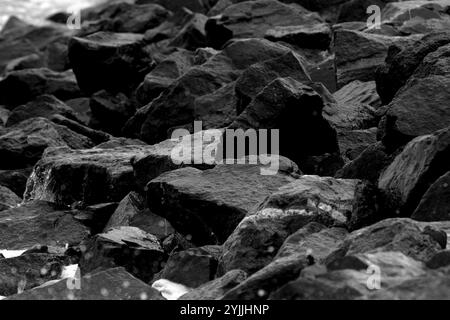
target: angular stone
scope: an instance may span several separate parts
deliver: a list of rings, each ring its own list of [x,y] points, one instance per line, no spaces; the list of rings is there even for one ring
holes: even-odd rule
[[[15,193],[6,187],[0,185],[0,211],[7,210],[15,207],[19,205],[22,201],[22,199],[18,197]]]
[[[360,130],[338,130],[338,135],[339,149],[342,157],[346,163],[354,160],[360,156],[366,149],[377,142],[376,138],[377,134],[377,128],[370,128],[372,129]]]
[[[315,24],[309,25],[285,26],[276,26],[273,28],[266,31],[265,38],[274,42],[280,41],[292,44],[295,44],[302,48],[306,48],[326,50],[331,46],[332,34],[329,25],[324,23],[319,23]]]
[[[0,185],[4,186],[14,192],[17,196],[22,197],[25,191],[26,185],[28,178],[32,171],[32,168],[25,168],[27,169],[9,170],[0,170]]]

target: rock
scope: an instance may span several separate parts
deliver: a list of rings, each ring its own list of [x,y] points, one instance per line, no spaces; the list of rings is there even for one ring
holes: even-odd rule
[[[123,268],[115,268],[83,276],[81,279],[63,279],[55,283],[48,284],[20,294],[9,297],[8,300],[164,300],[158,292],[140,280],[136,279]],[[81,289],[77,289],[76,286],[78,280],[81,285]]]
[[[450,113],[447,102],[450,98],[450,77],[431,76],[429,77],[415,80],[411,82],[399,92],[391,103],[387,106],[387,110],[380,124],[380,135],[384,144],[389,148],[393,150],[407,143],[416,137],[433,133],[433,132],[447,127],[450,121]]]
[[[223,254],[220,261],[221,271],[226,272],[233,269],[240,269],[250,273],[253,273],[270,263],[285,240],[289,236],[310,222],[319,222],[329,226],[337,225],[344,226],[352,212],[357,180],[338,180],[331,178],[323,178],[316,176],[303,176],[295,181],[282,187],[273,193],[260,204],[257,211],[244,218],[224,244]]]
[[[8,63],[5,68],[5,73],[9,73],[13,71],[16,71],[25,69],[44,68],[46,67],[45,58],[42,54],[33,53],[13,60]]]
[[[249,277],[243,282],[226,293],[223,300],[265,300],[274,291],[278,289],[287,283],[296,279],[299,275],[302,269],[314,263],[319,263],[340,244],[345,236],[345,230],[339,228],[325,229],[317,225],[309,224],[292,236],[287,240],[290,244],[283,248],[282,253],[278,256],[269,264]],[[297,245],[292,244],[297,243]]]
[[[155,67],[150,73],[145,76],[144,80],[137,89],[136,95],[139,102],[144,105],[151,102],[152,100],[156,98],[174,82],[178,78],[187,72],[192,66],[194,62],[194,57],[192,53],[186,50],[178,49]]]
[[[170,45],[176,47],[183,48],[188,50],[193,51],[198,48],[205,47],[207,46],[207,41],[206,36],[205,25],[208,17],[202,14],[194,13],[190,19],[173,39],[171,40]]]
[[[382,35],[370,34],[358,31],[338,29],[335,33],[334,40],[334,51],[336,55],[337,79],[337,87],[341,88],[351,82],[357,80],[366,82],[375,80],[375,72],[378,67],[382,66],[388,54],[388,50],[391,45],[403,46],[414,41],[417,37],[408,38],[398,37],[391,37]]]
[[[334,97],[339,105],[348,105],[361,104],[368,105],[376,109],[381,106],[380,98],[376,90],[376,85],[375,81],[363,82],[357,80],[349,83],[333,94]]]
[[[450,252],[449,250],[445,250],[440,252],[435,255],[429,260],[426,262],[426,266],[431,269],[437,269],[449,266],[450,264]]]
[[[276,42],[280,41],[292,44],[295,44],[302,48],[328,50],[330,46],[332,38],[332,34],[329,25],[325,23],[319,23],[311,25],[278,26],[266,31],[265,38],[267,39]]]
[[[223,243],[242,219],[253,210],[256,205],[266,197],[283,185],[293,181],[298,169],[293,163],[286,159],[280,159],[282,163],[278,173],[274,175],[261,175],[261,165],[245,165],[227,164],[219,165],[212,169],[202,171],[192,168],[185,168],[166,173],[151,181],[147,187],[147,197],[149,208],[157,214],[166,217],[173,226],[180,232],[191,237],[193,242],[197,245]]]
[[[111,139],[107,141],[97,145],[96,148],[103,149],[109,149],[127,146],[138,145],[142,146],[147,145],[146,143],[141,141],[137,139],[132,139],[120,137],[119,138],[113,137]]]
[[[69,58],[81,90],[89,94],[105,89],[113,91],[121,91],[126,93],[137,86],[151,69],[153,63],[152,59],[144,47],[142,34],[99,32],[83,38],[76,37],[72,38],[69,44]]]
[[[63,262],[61,258],[53,255],[45,254],[27,254],[15,258],[5,259],[0,259],[0,294],[4,296],[10,296],[32,288],[37,287],[49,281],[58,279],[61,273],[63,265]]]
[[[137,0],[136,3],[138,4],[153,3],[157,3],[163,6],[169,10],[173,12],[178,13],[185,8],[193,12],[207,13],[216,1],[209,1],[187,0],[175,0],[168,2],[165,0]]]
[[[115,94],[102,90],[91,96],[90,104],[91,114],[92,116],[89,124],[92,128],[109,133],[115,136],[120,135],[124,125],[129,118],[134,115],[136,110],[135,107],[128,97],[121,93]]]
[[[442,176],[435,181],[425,193],[420,202],[418,206],[411,217],[412,219],[420,221],[446,221],[450,220],[449,212],[450,204],[449,202],[450,198],[450,172],[448,172]]]
[[[247,278],[247,274],[241,270],[232,270],[221,277],[209,282],[204,284],[199,287],[192,290],[178,299],[181,300],[219,300],[223,297],[226,292],[235,287],[241,283]]]
[[[436,180],[450,169],[447,161],[450,148],[450,127],[429,135],[419,137],[410,142],[405,148],[385,170],[380,177],[378,187],[385,193],[388,200],[400,215],[410,217],[417,207],[422,197],[428,189]]]
[[[185,286],[191,288],[196,288],[214,279],[217,269],[218,262],[217,260],[221,253],[221,246],[204,246],[206,247],[194,248],[183,251],[172,253],[161,272],[156,277],[160,279],[165,279]]]
[[[367,180],[373,183],[378,183],[378,178],[384,169],[391,164],[396,154],[390,154],[384,145],[380,142],[368,146],[356,159],[355,159],[347,164],[335,174],[335,178],[352,179],[356,179]]]
[[[372,5],[377,5],[381,10],[385,7],[387,3],[392,2],[397,2],[397,0],[378,0],[375,2],[368,0],[352,0],[348,1],[339,1],[343,4],[340,7],[340,11],[338,15],[338,22],[357,21],[366,21],[368,17],[367,8]]]
[[[22,201],[22,199],[18,197],[15,193],[6,187],[0,185],[0,211],[7,210],[15,207],[19,205]]]
[[[58,99],[51,95],[43,95],[38,97],[34,100],[30,102],[25,105],[17,107],[11,112],[7,122],[5,126],[12,126],[25,120],[31,118],[36,117],[40,117],[50,119],[54,114],[59,114],[72,120],[76,121],[81,122],[78,118],[75,112],[68,106]]]
[[[74,218],[81,223],[89,228],[92,234],[97,234],[102,232],[112,215],[117,208],[119,203],[113,202],[110,203],[103,203],[87,206],[77,206],[77,204],[73,205],[74,209],[72,211]]]
[[[2,161],[1,169],[15,169],[33,166],[41,157],[44,151],[48,147],[65,146],[76,149],[88,148],[93,146],[92,142],[87,138],[72,131],[66,127],[55,124],[44,118],[31,118],[8,128],[7,132],[0,137],[0,157]]]
[[[52,204],[44,201],[32,201],[11,209],[0,212],[0,247],[10,250],[21,250],[31,248],[36,245],[46,245],[61,248],[68,246],[77,245],[84,240],[90,235],[88,228],[84,226],[74,219],[70,211],[62,211]]]
[[[309,12],[309,11],[299,6],[291,5],[272,0],[262,0],[257,2],[251,1],[240,2],[229,6],[222,11],[217,23],[218,26],[231,30],[233,38],[263,38],[268,30],[274,27],[301,26],[309,26],[322,23],[323,21],[318,14]],[[213,28],[208,36],[212,38],[220,38],[219,28]],[[229,40],[228,38],[222,38],[222,44]]]
[[[60,73],[44,68],[38,69],[28,69],[11,72],[2,80],[0,80],[0,103],[5,105],[10,109],[33,100],[39,96],[45,94],[50,94],[61,100],[64,100],[81,97],[81,93],[78,86],[74,75],[72,71],[68,71]]]
[[[403,48],[395,47],[390,50],[385,63],[377,72],[376,77],[377,89],[383,104],[387,104],[391,102],[399,89],[405,85],[407,81],[419,66],[427,55],[437,50],[437,49],[450,43],[450,33],[441,32],[443,33],[434,33],[427,35],[420,40],[408,45]]]
[[[161,264],[164,259],[164,253],[156,237],[137,228],[133,227],[119,227],[111,229],[105,233],[96,235],[93,239],[86,243],[86,250],[83,255],[80,264],[81,272],[88,273],[98,269],[106,269],[118,266],[122,266],[129,272],[145,282],[150,281],[155,273],[161,269]]]
[[[396,251],[401,253],[416,260],[426,262],[434,255],[441,250],[445,248],[434,237],[416,222],[410,219],[394,218],[392,219],[387,219],[362,229],[354,231],[350,234],[338,250],[338,256],[344,256],[365,253]],[[337,258],[329,256],[327,265]]]
[[[83,123],[83,124],[87,124],[89,121],[91,114],[90,107],[89,102],[90,104],[90,98],[87,98],[83,97],[81,98],[77,98],[64,101],[65,104],[71,108],[76,112],[78,117]]]
[[[370,128],[372,129],[358,130],[338,130],[338,136],[339,148],[342,159],[347,163],[352,161],[359,157],[364,151],[372,145],[376,143],[377,128]]]
[[[196,115],[194,105],[195,99],[211,93],[236,80],[242,71],[254,63],[276,57],[288,52],[289,48],[261,39],[244,39],[232,43],[219,53],[215,55],[202,65],[192,67],[189,71],[179,78],[153,102],[139,110],[129,123],[135,136],[148,143],[157,143],[167,138],[167,133],[170,129],[189,124],[196,120],[201,120]]]
[[[398,27],[411,20],[419,20],[440,19],[442,18],[441,13],[445,12],[449,5],[448,1],[442,1],[439,0],[435,1],[417,1],[395,2],[388,3],[383,9],[382,12],[383,23],[389,23]]]
[[[6,125],[7,120],[9,116],[10,112],[8,109],[2,106],[0,106],[0,127]]]
[[[299,82],[308,85],[311,81],[310,76],[306,70],[305,65],[306,63],[302,57],[294,52],[290,51],[282,56],[255,64],[246,69],[236,82],[235,86],[236,94],[239,100],[237,106],[237,110],[238,114],[242,113],[251,101],[269,84],[277,78],[290,77]]]
[[[0,170],[0,185],[4,186],[14,192],[17,196],[22,197],[25,191],[26,185],[27,180],[32,171],[32,168],[25,168],[27,169],[7,170]]]
[[[364,104],[354,103],[350,103],[342,104],[338,103],[334,105],[328,106],[324,109],[323,115],[326,120],[336,128],[342,130],[353,130],[366,129],[377,126],[376,112],[371,106]]]
[[[103,231],[107,233],[108,229],[124,226],[136,227],[144,231],[157,237],[161,241],[171,234],[175,233],[175,231],[168,221],[165,219],[152,213],[146,208],[145,201],[142,196],[135,192],[130,192],[120,203],[118,207],[114,212]]]
[[[335,131],[322,116],[322,110],[324,103],[320,95],[310,87],[290,78],[278,78],[267,85],[229,127],[229,129],[280,129],[280,137],[286,137],[280,140],[280,154],[290,158],[301,166],[302,161],[306,157],[312,155],[321,155],[325,153],[332,153],[338,150]],[[294,148],[291,140],[293,136],[297,137]],[[308,138],[310,135],[314,136],[314,141]]]

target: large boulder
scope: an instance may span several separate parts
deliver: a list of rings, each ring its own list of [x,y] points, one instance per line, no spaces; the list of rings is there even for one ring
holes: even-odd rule
[[[89,237],[90,233],[87,227],[76,221],[70,211],[61,210],[54,204],[42,201],[33,201],[11,209],[0,212],[0,248],[6,248],[9,250],[22,250],[31,248],[37,245],[57,247],[63,250],[68,246],[72,246],[77,245]]]
[[[157,214],[166,217],[177,230],[185,235],[189,235],[193,242],[197,244],[210,244],[223,243],[243,218],[254,210],[256,205],[269,195],[280,187],[294,180],[298,172],[297,166],[288,160],[281,159],[280,168],[277,173],[270,175],[261,175],[262,166],[246,164],[221,164],[212,169],[203,171],[193,168],[185,168],[166,173],[151,181],[147,187],[147,196],[149,208]]]
[[[239,269],[252,273],[270,263],[287,237],[310,222],[319,222],[329,226],[339,225],[344,226],[351,215],[355,198],[355,190],[359,180],[339,180],[327,177],[323,178],[316,176],[302,176],[297,180],[282,187],[265,199],[256,212],[244,218],[224,244],[223,254],[220,261],[222,273],[234,269]]]
[[[159,293],[144,282],[136,278],[130,274],[123,268],[115,268],[86,275],[79,279],[73,278],[63,279],[56,282],[45,285],[8,298],[8,300],[164,300]],[[78,288],[77,284],[81,284]]]
[[[90,273],[97,269],[106,269],[118,266],[124,267],[130,273],[142,280],[146,282],[150,281],[155,273],[161,270],[161,264],[165,258],[164,252],[157,238],[154,236],[134,227],[117,227],[109,230],[105,233],[99,234],[85,244],[85,249],[80,261],[81,273]]]
[[[411,216],[419,203],[421,198],[431,185],[442,175],[450,170],[450,163],[447,161],[450,153],[450,128],[446,128],[433,134],[419,137],[410,142],[405,148],[385,170],[380,177],[378,185],[380,189],[384,192],[393,210],[397,210],[397,213],[403,216]]]
[[[153,60],[150,55],[145,49],[143,42],[143,35],[130,33],[121,33],[99,32],[82,38],[78,37],[72,38],[69,44],[69,59],[81,90],[87,93],[91,94],[102,89],[108,89],[114,91],[122,91],[126,93],[135,88],[152,68]]]
[[[91,140],[63,126],[58,125],[44,118],[31,118],[17,124],[9,128],[4,134],[0,136],[0,157],[2,160],[1,169],[10,169],[25,168],[34,165],[41,157],[45,149],[49,147],[66,146],[75,149],[82,149],[94,146]]]
[[[38,69],[28,69],[10,72],[3,80],[0,80],[0,104],[3,104],[12,109],[17,106],[28,102],[43,94],[49,94],[54,96],[59,99],[64,100],[80,97],[81,93],[73,72],[70,70],[63,72],[57,72],[44,68]]]

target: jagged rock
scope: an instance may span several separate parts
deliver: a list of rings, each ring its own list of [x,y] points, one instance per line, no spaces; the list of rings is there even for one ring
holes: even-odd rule
[[[190,288],[196,288],[214,279],[217,269],[218,261],[221,251],[221,246],[203,246],[205,247],[194,248],[183,251],[172,253],[161,272],[152,280],[161,279],[166,279],[173,282],[181,284]]]
[[[74,132],[67,128],[56,124],[44,118],[31,118],[8,128],[7,132],[0,137],[0,157],[2,160],[1,169],[14,169],[32,166],[40,159],[44,151],[47,147],[66,146],[76,149],[88,148],[93,146],[92,142],[87,138]]]
[[[442,175],[450,170],[448,159],[450,148],[450,127],[429,135],[419,137],[410,142],[405,148],[385,170],[380,177],[378,186],[386,195],[394,209],[398,210],[398,214],[410,217],[419,203],[421,198],[431,185]]]
[[[178,299],[181,300],[220,300],[226,292],[243,282],[247,278],[247,274],[241,270],[232,270],[223,276],[212,281],[206,283],[197,288],[190,291]]]
[[[50,119],[53,115],[58,114],[68,118],[75,121],[82,122],[78,118],[76,114],[73,109],[72,109],[61,101],[51,95],[43,95],[38,97],[34,100],[30,102],[25,105],[17,107],[10,113],[8,120],[6,124],[7,127],[12,126],[25,120],[31,118],[36,117],[40,117]]]
[[[51,116],[50,120],[55,123],[59,125],[64,126],[76,133],[84,136],[88,138],[95,144],[99,143],[103,143],[112,139],[111,135],[108,134],[102,131],[95,130],[85,126],[76,121],[70,119],[58,114],[54,114],[56,115]]]
[[[449,8],[450,4],[446,0],[416,1],[393,2],[386,4],[382,11],[382,17],[383,23],[388,23],[398,27],[411,20],[420,20],[439,19],[442,17],[441,13],[443,13]]]
[[[50,94],[61,100],[65,100],[80,97],[81,93],[72,70],[60,73],[44,68],[38,69],[28,69],[11,72],[2,80],[0,80],[0,103],[5,105],[11,109],[19,105],[30,101],[43,94]]]
[[[21,40],[16,40],[0,39],[0,74],[4,73],[5,70],[8,65],[9,64],[16,59],[26,56],[36,55],[38,56],[40,52],[30,41],[26,40],[25,41]]]
[[[450,78],[439,76],[432,76],[415,80],[411,82],[399,92],[391,103],[387,106],[387,110],[380,124],[380,136],[384,144],[393,151],[416,137],[433,133],[433,132],[447,127],[450,122],[450,111],[448,107],[448,102],[450,98]]]
[[[278,26],[266,31],[265,38],[275,42],[280,41],[296,45],[302,48],[304,48],[327,50],[330,46],[332,38],[332,34],[329,25],[325,23],[319,23],[311,25]]]
[[[138,101],[142,104],[147,104],[156,98],[174,82],[178,78],[187,72],[191,68],[194,63],[194,55],[187,50],[179,49],[170,55],[156,66],[150,73],[146,75],[143,81],[138,88],[136,94]]]
[[[193,242],[197,244],[210,244],[223,243],[242,219],[253,210],[256,205],[279,187],[294,180],[298,170],[295,164],[286,159],[281,159],[280,168],[277,174],[271,175],[261,175],[262,165],[221,164],[212,169],[202,171],[192,168],[185,168],[166,173],[151,181],[147,187],[147,196],[149,208],[157,214],[166,217],[179,232],[191,236]]]
[[[137,86],[151,69],[153,62],[152,58],[146,50],[143,43],[143,35],[138,34],[124,33],[99,32],[83,38],[76,37],[72,38],[69,44],[69,58],[81,90],[91,94],[102,89],[108,89],[112,91],[121,91],[126,93]]]
[[[418,36],[412,37],[391,37],[382,35],[370,34],[352,30],[339,29],[335,32],[334,41],[334,51],[336,55],[337,79],[337,85],[339,89],[351,82],[356,80],[365,81],[370,81],[375,80],[375,72],[378,67],[383,65],[385,59],[388,55],[388,50],[391,45],[404,46],[416,40]]]
[[[77,204],[71,206],[76,208],[72,210],[73,217],[81,223],[89,228],[92,234],[96,234],[102,232],[112,215],[118,206],[118,202],[113,202],[109,203],[102,203],[93,205],[85,206],[77,206]]]
[[[129,118],[134,115],[136,109],[132,102],[124,94],[120,93],[115,94],[102,90],[91,96],[90,104],[91,114],[92,116],[89,123],[90,127],[109,133],[115,136],[120,135],[124,125]]]
[[[3,296],[8,296],[16,294],[21,291],[37,287],[49,281],[58,279],[61,273],[63,265],[63,262],[61,258],[53,255],[45,254],[28,254],[17,257],[8,259],[0,259],[0,294]]]
[[[358,230],[352,232],[336,252],[338,255],[327,257],[328,264],[335,260],[348,255],[379,252],[398,251],[416,260],[426,262],[434,255],[441,250],[445,248],[446,243],[444,243],[444,248],[437,237],[437,233],[433,234],[432,230],[437,231],[436,229],[426,229],[418,223],[410,219],[392,218],[394,219],[387,219],[362,229]]]
[[[367,180],[373,183],[378,183],[378,178],[384,169],[391,164],[396,154],[390,154],[384,145],[380,142],[368,146],[356,159],[355,159],[347,164],[335,174],[335,178],[352,179],[356,179]]]
[[[442,176],[435,181],[426,192],[422,198],[418,206],[415,211],[411,217],[416,220],[423,221],[446,221],[450,220],[450,210],[449,212],[450,204],[450,172],[448,172]]]
[[[146,207],[144,198],[136,192],[131,192],[121,201],[118,207],[114,212],[103,231],[107,233],[108,229],[124,226],[136,227],[144,231],[157,237],[161,241],[171,234],[176,232],[167,220],[150,212]]]
[[[6,125],[7,120],[9,116],[10,112],[8,109],[2,106],[0,106],[0,127]]]
[[[142,281],[137,279],[127,272],[122,268],[115,268],[108,270],[86,275],[79,279],[63,279],[57,282],[42,286],[8,298],[8,300],[163,300],[159,292],[152,288]],[[77,288],[77,283],[81,283],[80,289]]]
[[[141,141],[137,139],[132,139],[120,137],[119,138],[113,137],[109,140],[104,142],[97,145],[96,148],[103,149],[109,149],[121,147],[125,146],[140,145],[142,146],[147,145],[146,143]]]
[[[50,203],[42,201],[33,201],[24,204],[18,207],[0,212],[0,247],[10,250],[21,250],[31,248],[36,245],[44,245],[62,248],[73,245],[77,245],[84,240],[90,235],[88,228],[75,220],[70,211],[60,211],[57,207]]]
[[[357,80],[349,83],[333,94],[334,97],[339,105],[358,104],[362,104],[369,105],[376,109],[381,106],[380,98],[376,90],[376,85],[375,81],[363,82]]]
[[[173,39],[171,40],[170,45],[176,47],[182,48],[193,51],[198,48],[205,47],[207,46],[207,41],[206,36],[205,25],[208,17],[202,14],[194,13],[190,19]]]
[[[148,143],[157,143],[167,138],[167,132],[172,128],[190,124],[195,120],[201,120],[196,117],[194,105],[195,99],[211,93],[236,80],[242,71],[254,63],[276,57],[288,52],[289,48],[261,39],[247,39],[235,41],[219,53],[215,55],[202,65],[192,67],[188,72],[179,78],[153,102],[139,110],[129,122],[129,126],[133,128],[134,134]]]
[[[314,89],[291,78],[278,78],[265,87],[228,128],[233,129],[280,129],[280,154],[291,159],[300,165],[305,157],[312,155],[321,155],[325,153],[332,153],[338,150],[336,132],[322,116],[322,109],[324,105],[323,99]],[[296,137],[295,148],[292,144],[292,137]],[[312,134],[314,141],[309,138]]]
[[[372,129],[360,130],[338,130],[338,138],[339,148],[342,159],[347,163],[354,160],[360,156],[367,148],[376,143],[377,128],[370,128]]]
[[[64,101],[64,103],[74,110],[77,114],[78,118],[82,121],[83,124],[87,124],[89,122],[90,116],[91,116],[89,102],[90,104],[90,98],[83,97],[81,98],[77,98]]]
[[[111,229],[105,233],[96,235],[93,239],[86,243],[86,248],[81,259],[80,264],[81,272],[88,273],[98,269],[106,269],[118,266],[122,266],[129,272],[145,282],[150,281],[155,273],[161,269],[161,264],[164,259],[164,253],[159,242],[156,237],[137,228],[133,227],[120,227]]]
[[[272,0],[262,0],[257,2],[251,1],[240,2],[229,6],[222,11],[217,23],[218,26],[230,30],[233,38],[263,38],[268,30],[274,27],[297,26],[309,26],[322,23],[323,21],[317,13],[313,13],[299,6],[291,5]],[[220,28],[213,28],[208,36],[212,38],[220,38]],[[223,44],[230,39],[228,38],[221,39]]]
[[[25,191],[27,180],[32,171],[32,168],[24,168],[26,169],[10,170],[0,170],[0,185],[4,186],[14,192],[17,196],[22,197]]]
[[[310,222],[319,222],[328,226],[339,225],[344,226],[352,213],[356,187],[358,180],[338,180],[331,178],[323,178],[316,176],[303,176],[288,185],[283,186],[277,191],[271,194],[258,208],[257,212],[244,218],[224,244],[224,252],[220,260],[221,270],[225,272],[234,269],[239,269],[252,273],[267,265],[273,258],[287,237]]]
[[[274,291],[278,289],[287,283],[296,279],[304,268],[315,263],[319,263],[341,243],[346,234],[345,230],[338,228],[327,229],[323,226],[313,224],[309,224],[287,239],[287,244],[276,258],[269,264],[249,277],[243,282],[226,293],[223,300],[261,300],[265,299]],[[297,243],[297,245],[292,244]]]
[[[385,7],[387,3],[392,2],[396,2],[399,0],[379,0],[375,1],[367,0],[350,0],[346,1],[338,1],[342,3],[338,16],[338,22],[359,21],[366,21],[368,17],[367,8],[372,5],[377,5],[381,10]]]
[[[290,77],[301,83],[309,84],[311,80],[310,76],[306,70],[304,58],[292,51],[270,60],[257,63],[246,69],[236,82],[235,88],[238,99],[237,111],[239,114],[243,112],[247,106],[267,85],[277,78]]]
[[[351,130],[366,129],[377,126],[376,115],[376,111],[370,106],[365,104],[353,103],[344,103],[346,104],[337,103],[337,104],[329,106],[324,109],[323,115],[326,120],[336,128],[342,130]]]
[[[434,52],[440,47],[444,46],[450,43],[450,33],[435,33],[428,35],[417,41],[402,48],[393,48],[389,53],[387,57],[386,62],[377,72],[376,76],[377,90],[384,105],[390,103],[395,96],[398,90],[405,85],[407,81],[419,66],[427,55]]]
[[[15,207],[19,205],[22,201],[22,199],[18,197],[15,193],[6,187],[0,185],[0,211],[7,210]]]

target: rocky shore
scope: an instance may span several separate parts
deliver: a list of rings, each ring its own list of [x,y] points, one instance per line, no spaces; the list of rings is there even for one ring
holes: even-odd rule
[[[79,29],[67,23],[72,17],[64,12],[50,16],[45,26],[34,26],[12,16],[0,32],[0,249],[20,252],[14,257],[0,255],[0,296],[10,300],[56,299],[229,300],[312,299],[450,299],[450,23],[450,0],[373,1],[367,0],[140,0],[123,2],[111,1],[81,11]],[[262,175],[267,163],[205,163],[204,152],[217,152],[225,130],[279,130],[279,170]],[[368,9],[372,4],[381,9],[380,25],[370,26]],[[175,150],[188,150],[189,161],[174,162]],[[172,137],[172,133],[183,129],[191,135],[179,140]],[[78,265],[77,274],[67,275],[66,269]],[[202,123],[202,131],[195,130],[195,121]]]

